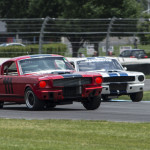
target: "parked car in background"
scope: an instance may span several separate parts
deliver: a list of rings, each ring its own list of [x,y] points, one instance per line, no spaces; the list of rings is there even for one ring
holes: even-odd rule
[[[141,49],[128,49],[130,50],[126,50],[122,51],[120,55],[118,56],[123,57],[137,58],[139,59],[142,58],[148,58],[148,56],[147,56],[145,51]]]
[[[101,92],[102,88],[101,84],[103,80],[101,75],[97,73],[77,72],[74,69],[70,64],[64,57],[59,55],[42,54],[40,55],[32,55],[17,57],[8,60],[1,65],[0,70],[0,108],[4,108],[3,107],[4,102],[8,102],[25,103],[27,107],[31,110],[36,110],[44,108],[44,107],[51,108],[55,107],[57,105],[68,104],[72,104],[74,101],[81,102],[87,110],[92,110],[96,109],[100,106],[101,102]]]
[[[4,44],[0,44],[0,47],[4,47],[13,46],[21,46],[25,47],[25,45],[20,43],[2,43]]]
[[[105,101],[107,101],[113,98],[116,98],[122,95],[129,95],[132,101],[134,102],[138,102],[142,100],[143,96],[143,92],[145,76],[142,72],[138,72],[126,71],[122,66],[115,58],[109,57],[91,57],[87,58],[67,58],[69,61],[74,67],[76,71],[91,72],[95,72],[99,73],[103,76],[103,80],[102,87],[103,87],[101,95],[102,95],[102,99]]]

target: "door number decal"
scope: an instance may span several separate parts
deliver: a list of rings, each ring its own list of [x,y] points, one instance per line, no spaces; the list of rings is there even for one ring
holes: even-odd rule
[[[12,78],[4,78],[3,83],[5,86],[5,90],[6,94],[13,94],[13,87],[12,82]]]

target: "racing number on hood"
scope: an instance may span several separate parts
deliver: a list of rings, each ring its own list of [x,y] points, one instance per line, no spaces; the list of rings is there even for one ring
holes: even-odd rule
[[[5,86],[5,90],[6,94],[13,94],[13,87],[12,82],[12,78],[4,78],[3,83]]]

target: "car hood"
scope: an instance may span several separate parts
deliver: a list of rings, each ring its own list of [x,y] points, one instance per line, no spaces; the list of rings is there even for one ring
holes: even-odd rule
[[[103,71],[99,70],[97,71],[93,71],[99,73],[104,77],[109,77],[122,76],[131,76],[144,75],[142,72],[126,71],[122,70],[117,70]]]
[[[98,72],[79,72],[64,70],[60,70],[56,71],[57,70],[53,71],[52,71],[48,73],[49,72],[41,72],[24,75],[30,77],[39,78],[40,80],[53,79],[69,78],[73,78],[86,77],[93,77],[100,76],[102,75]]]

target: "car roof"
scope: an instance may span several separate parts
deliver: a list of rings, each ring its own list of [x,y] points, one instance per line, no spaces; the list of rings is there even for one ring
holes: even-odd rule
[[[108,59],[112,60],[113,59],[117,59],[113,57],[114,58],[110,57],[104,57],[100,56],[98,57],[90,57],[78,58],[72,57],[74,58],[70,57],[67,57],[68,61],[71,61],[69,62],[74,61],[86,60],[95,59]]]
[[[23,44],[20,43],[5,43],[9,45],[17,44],[18,46],[18,44],[21,45]]]
[[[6,61],[16,61],[25,59],[34,58],[48,57],[63,57],[63,56],[55,54],[38,54],[34,55],[29,55],[16,57],[12,58]]]
[[[125,49],[124,52],[125,50],[132,51],[142,51],[140,50],[145,51],[142,49]]]
[[[20,43],[3,43],[1,44],[0,45],[1,46],[13,46],[13,45],[15,46],[20,45],[18,46],[22,45],[20,46],[26,46],[24,44]]]

